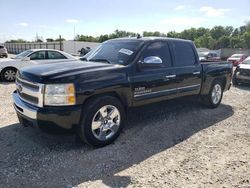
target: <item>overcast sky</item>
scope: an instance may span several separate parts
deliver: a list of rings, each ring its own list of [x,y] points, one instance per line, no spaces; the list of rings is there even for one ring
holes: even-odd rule
[[[244,25],[246,21],[250,20],[249,8],[250,6],[250,0],[244,0],[233,1],[225,0],[179,0],[172,2],[164,0],[93,0],[86,1],[82,0],[26,0],[22,1],[18,0],[5,0],[1,2],[0,10],[1,14],[0,31],[0,42],[11,39],[22,38],[28,40],[34,40],[36,33],[44,38],[57,38],[60,33],[64,39],[73,39],[74,33],[74,25],[76,34],[92,35],[95,36],[102,34],[107,34],[111,33],[116,29],[131,31],[140,33],[144,31],[159,31],[165,33],[172,30],[179,31],[193,27],[206,27],[210,28],[216,25],[230,25],[237,27]]]

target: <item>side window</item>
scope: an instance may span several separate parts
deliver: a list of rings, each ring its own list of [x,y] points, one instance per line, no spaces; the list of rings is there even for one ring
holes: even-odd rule
[[[171,67],[171,57],[168,45],[166,42],[152,42],[142,53],[142,55],[141,60],[142,60],[148,57],[152,56],[156,56],[160,58],[162,58],[161,59],[165,66],[170,67]]]
[[[30,56],[30,60],[44,60],[46,58],[45,51],[39,51],[34,53]]]
[[[55,51],[48,51],[48,59],[66,59],[66,57],[60,53]]]
[[[186,66],[190,66],[194,65],[196,61],[195,54],[192,47],[190,43],[186,42],[179,41],[176,41],[172,42],[172,43],[175,59],[175,66],[178,67]]]

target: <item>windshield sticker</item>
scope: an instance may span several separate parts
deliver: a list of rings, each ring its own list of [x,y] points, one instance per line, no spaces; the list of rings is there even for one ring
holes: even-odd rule
[[[119,52],[130,56],[131,55],[134,53],[133,51],[126,49],[123,48],[119,50]]]

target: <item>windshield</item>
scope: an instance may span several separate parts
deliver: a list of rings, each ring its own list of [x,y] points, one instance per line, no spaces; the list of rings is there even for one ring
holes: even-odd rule
[[[25,57],[34,51],[30,50],[26,50],[28,51],[25,51],[17,55],[16,56],[14,59],[21,59]]]
[[[244,64],[250,64],[250,58],[248,58],[246,59],[241,63]]]
[[[130,59],[133,58],[133,57],[138,49],[142,45],[143,41],[139,40],[111,40],[103,43],[95,49],[90,52],[84,56],[81,60],[86,61],[92,61],[108,63],[113,64],[123,65],[127,65],[128,64]]]

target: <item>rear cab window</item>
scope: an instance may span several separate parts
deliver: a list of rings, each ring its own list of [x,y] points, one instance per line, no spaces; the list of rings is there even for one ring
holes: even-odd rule
[[[171,44],[175,61],[174,62],[174,66],[177,67],[192,66],[196,64],[196,55],[193,48],[192,44],[188,42],[184,41],[172,41]]]

